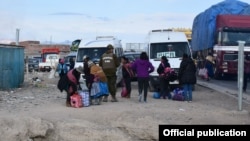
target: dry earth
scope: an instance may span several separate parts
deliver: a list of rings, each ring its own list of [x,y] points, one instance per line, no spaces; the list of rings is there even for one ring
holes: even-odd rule
[[[158,140],[158,126],[161,124],[183,124],[187,125],[200,124],[244,124],[250,125],[250,104],[243,102],[243,110],[238,112],[238,102],[235,98],[207,88],[197,85],[193,95],[193,102],[189,103],[169,100],[157,99],[152,99],[152,92],[148,96],[148,103],[139,103],[137,99],[137,83],[133,82],[132,99],[125,99],[120,97],[121,88],[118,88],[117,94],[119,102],[112,103],[110,102],[100,104],[102,105],[79,108],[71,108],[65,106],[65,102],[66,92],[61,93],[56,86],[58,78],[51,78],[51,74],[41,73],[34,73],[25,76],[25,82],[22,87],[14,90],[4,91],[0,91],[0,140],[3,141],[119,141],[153,141]],[[37,81],[33,82],[32,78],[38,77],[41,82]]]

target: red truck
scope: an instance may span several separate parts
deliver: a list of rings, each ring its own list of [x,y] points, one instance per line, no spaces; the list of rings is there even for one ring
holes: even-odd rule
[[[39,63],[39,70],[42,71],[48,71],[48,72],[52,70],[52,69],[56,67],[57,64],[60,57],[59,55],[60,51],[59,48],[43,48],[41,51],[42,62]]]
[[[49,54],[59,54],[60,52],[59,48],[43,48],[41,51],[42,62],[46,62],[46,56]]]
[[[216,64],[215,65],[215,78],[220,79],[224,76],[227,75],[232,76],[236,76],[238,71],[238,55],[239,45],[238,41],[245,41],[244,49],[244,53],[245,55],[250,54],[250,16],[242,15],[218,15],[216,19],[216,25],[215,44],[213,48],[213,53]]]
[[[238,59],[239,41],[245,41],[244,48],[244,55],[250,54],[250,13],[249,9],[250,5],[247,3],[239,1],[233,1],[225,0],[214,5],[210,7],[204,11],[200,13],[195,17],[193,22],[192,33],[191,48],[193,52],[194,58],[196,58],[195,54],[201,52],[205,58],[208,54],[212,53],[214,57],[215,64],[214,71],[214,79],[220,79],[225,76],[232,77],[237,76],[238,64]]]

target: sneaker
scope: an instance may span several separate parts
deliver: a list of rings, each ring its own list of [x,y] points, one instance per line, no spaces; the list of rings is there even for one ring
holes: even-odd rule
[[[115,98],[117,97],[112,97],[111,102],[117,102],[119,101]]]
[[[138,99],[139,102],[141,102],[142,98],[142,94],[139,94]]]
[[[144,99],[144,103],[147,103],[146,99],[145,101]]]
[[[188,103],[192,103],[192,101],[188,101]]]

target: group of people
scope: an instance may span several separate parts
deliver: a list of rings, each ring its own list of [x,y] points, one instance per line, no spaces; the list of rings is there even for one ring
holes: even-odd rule
[[[215,63],[214,58],[212,54],[213,53],[207,53],[209,54],[205,58],[200,51],[198,51],[196,60],[197,62],[197,68],[198,72],[200,70],[198,69],[205,68],[207,69],[207,73],[208,77],[207,80],[209,80],[214,77],[214,71]],[[243,92],[246,92],[248,79],[250,79],[250,57],[247,55],[245,55],[244,60],[244,70],[243,87]]]
[[[192,102],[192,97],[193,85],[196,84],[196,66],[192,58],[186,54],[184,53],[182,57],[182,61],[181,61],[178,73],[178,78],[177,78],[181,87],[183,88],[184,100],[190,102]],[[161,62],[158,67],[157,69],[158,75],[159,73],[160,87],[160,97],[162,97],[164,99],[169,98],[167,99],[171,99],[172,97],[171,92],[170,94],[169,80],[168,80],[164,77],[163,77],[165,72],[164,72],[167,67],[171,68],[171,66],[166,56],[162,56],[161,58]]]
[[[138,86],[138,101],[146,103],[147,101],[149,85],[149,74],[153,72],[156,69],[149,60],[148,56],[146,52],[142,52],[139,59],[138,59],[133,62],[129,62],[128,58],[122,56],[120,62],[116,55],[113,52],[114,47],[111,45],[107,45],[107,51],[101,56],[100,61],[98,66],[87,56],[83,56],[83,67],[81,66],[75,68],[71,68],[71,70],[59,73],[59,74],[63,73],[58,83],[58,89],[62,92],[64,89],[67,93],[66,106],[70,106],[70,96],[77,92],[80,85],[79,81],[82,73],[84,76],[86,81],[86,85],[91,94],[92,85],[94,82],[101,81],[107,83],[108,89],[109,94],[98,100],[104,102],[108,102],[110,97],[110,102],[118,102],[116,95],[117,90],[116,86],[117,72],[118,67],[122,64],[122,73],[123,83],[126,88],[128,93],[127,98],[130,98],[131,94],[131,81],[134,76],[135,78],[135,72],[136,74]],[[196,83],[196,67],[193,60],[186,54],[183,54],[183,58],[181,63],[178,78],[179,81],[183,86],[186,101],[192,101],[192,85]],[[171,96],[168,81],[160,77],[160,93],[163,99],[171,99]],[[163,73],[165,68],[170,66],[170,65],[166,56],[161,56],[161,62],[157,69],[159,76]],[[62,59],[59,63],[63,63]]]
[[[197,63],[197,73],[200,69],[205,68],[207,69],[207,76],[204,78],[208,81],[212,78],[214,78],[214,71],[215,63],[214,58],[212,54],[212,53],[209,52],[207,56],[205,58],[203,55],[200,51],[198,51],[196,59]]]

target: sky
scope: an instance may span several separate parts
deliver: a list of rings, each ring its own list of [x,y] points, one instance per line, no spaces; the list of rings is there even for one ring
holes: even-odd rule
[[[76,39],[82,39],[83,42],[94,40],[96,36],[113,36],[120,39],[123,44],[130,43],[143,43],[148,32],[153,29],[182,28],[192,28],[194,18],[200,13],[211,7],[211,6],[223,1],[224,0],[141,0],[2,0],[0,3],[0,43],[6,43],[12,41],[16,41],[16,31],[19,30],[19,41],[34,40],[40,41],[42,43],[70,43]],[[250,0],[240,0],[249,4]]]

